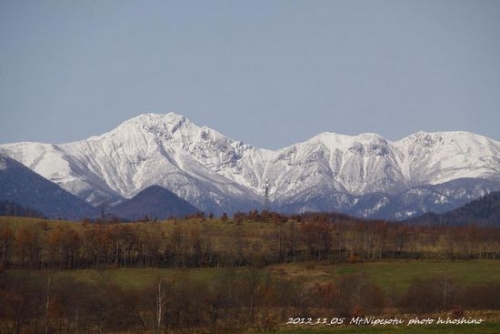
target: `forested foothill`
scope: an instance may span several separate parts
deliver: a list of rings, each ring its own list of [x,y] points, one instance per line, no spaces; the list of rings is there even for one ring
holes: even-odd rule
[[[358,219],[338,214],[281,215],[277,213],[252,211],[219,218],[198,214],[181,219],[124,223],[115,220],[71,222],[32,218],[0,217],[0,333],[210,333],[267,332],[283,330],[290,318],[303,317],[322,318],[364,316],[427,316],[431,314],[458,319],[480,318],[498,322],[497,313],[500,309],[500,270],[497,262],[500,257],[500,225],[411,224]]]

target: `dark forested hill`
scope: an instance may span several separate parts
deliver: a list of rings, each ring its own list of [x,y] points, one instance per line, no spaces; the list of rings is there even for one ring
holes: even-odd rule
[[[111,213],[115,216],[129,220],[140,220],[145,218],[154,219],[164,219],[172,217],[181,217],[198,212],[199,210],[188,202],[182,199],[170,191],[160,186],[151,186],[142,191],[132,198],[122,203],[111,209]]]
[[[0,216],[14,216],[25,217],[42,218],[46,217],[40,212],[36,210],[29,208],[24,207],[16,203],[4,200],[0,200]]]
[[[91,217],[98,216],[97,210],[83,200],[66,191],[54,183],[44,178],[13,159],[0,154],[0,200],[10,201],[37,211],[50,218],[58,218],[72,220],[79,220],[85,217]]]
[[[450,224],[461,225],[471,223],[475,223],[479,225],[500,225],[500,192],[493,192],[489,194],[471,202],[463,206],[443,214],[435,214],[431,213],[420,216],[413,219],[407,220],[407,222],[414,223],[445,224]]]

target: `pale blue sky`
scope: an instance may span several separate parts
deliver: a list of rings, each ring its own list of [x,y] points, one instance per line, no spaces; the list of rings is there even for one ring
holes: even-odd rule
[[[125,120],[145,112],[175,112],[184,115],[199,125],[206,125],[230,137],[261,148],[277,149],[304,140],[324,131],[353,135],[365,132],[377,133],[391,140],[397,140],[417,131],[465,130],[500,140],[500,0],[341,1],[292,0],[280,1],[104,1],[22,1],[0,0],[0,142],[35,141],[61,143],[82,139],[109,131]]]

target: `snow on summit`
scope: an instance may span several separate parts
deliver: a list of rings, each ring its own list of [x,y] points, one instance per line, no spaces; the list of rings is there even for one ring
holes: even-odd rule
[[[463,179],[481,179],[500,188],[500,143],[485,137],[465,132],[416,133],[397,141],[391,142],[376,134],[368,133],[352,136],[329,133],[322,133],[308,140],[275,151],[258,149],[229,138],[210,128],[197,126],[185,117],[171,112],[166,114],[145,113],[124,122],[109,132],[80,141],[58,145],[35,143],[17,143],[0,145],[0,152],[17,160],[36,172],[74,194],[92,203],[98,203],[107,197],[117,201],[131,197],[150,186],[159,184],[203,210],[217,212],[244,210],[262,207],[265,180],[269,178],[273,205],[277,208],[303,203],[302,207],[336,208],[332,203],[349,203],[351,208],[360,203],[360,196],[371,194],[385,194],[383,199],[374,199],[373,209],[363,208],[364,212],[371,212],[387,202],[387,198],[416,187],[435,186]]]

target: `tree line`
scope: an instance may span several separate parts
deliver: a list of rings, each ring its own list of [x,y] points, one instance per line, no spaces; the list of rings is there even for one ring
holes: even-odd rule
[[[500,256],[500,226],[479,226],[471,224],[461,226],[447,225],[417,225],[379,221],[367,221],[340,215],[320,215],[286,216],[275,213],[255,212],[237,213],[232,217],[218,218],[199,216],[162,222],[124,223],[95,221],[97,222],[66,223],[54,221],[38,220],[28,224],[4,224],[0,229],[0,264],[1,268],[28,269],[95,269],[105,267],[143,267],[166,268],[195,267],[236,267],[250,265],[260,266],[279,263],[311,261],[327,261],[333,263],[380,261],[403,259],[444,259],[448,260],[495,259]]]

